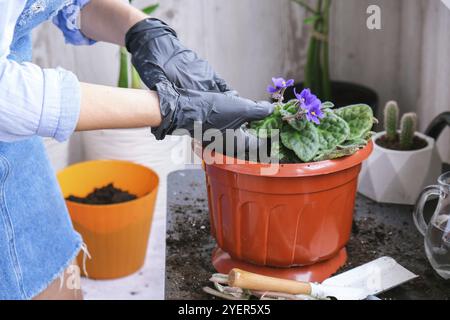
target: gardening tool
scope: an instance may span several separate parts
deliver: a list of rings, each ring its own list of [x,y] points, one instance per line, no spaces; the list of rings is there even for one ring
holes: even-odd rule
[[[431,186],[424,189],[418,200],[414,213],[414,221],[418,229],[425,238],[425,250],[429,261],[438,274],[445,279],[450,279],[450,171],[441,176],[438,180],[439,185]],[[439,202],[429,224],[426,224],[423,213],[425,204],[430,196],[435,196],[439,197]]]
[[[400,265],[393,259],[389,257],[384,257],[333,277],[320,284],[281,279],[264,276],[237,269],[233,269],[229,274],[228,278],[228,282],[231,287],[253,290],[261,292],[278,292],[298,296],[309,296],[319,299],[323,299],[334,298],[340,300],[362,300],[386,291],[413,279],[418,277]]]

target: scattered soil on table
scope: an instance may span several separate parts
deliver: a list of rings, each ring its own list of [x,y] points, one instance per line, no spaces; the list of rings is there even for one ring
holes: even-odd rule
[[[166,243],[167,247],[166,282],[166,294],[168,299],[210,299],[211,297],[202,292],[202,288],[211,284],[207,281],[215,271],[211,263],[211,253],[216,244],[210,234],[210,229],[208,208],[208,204],[206,200],[202,198],[198,199],[193,199],[188,196],[182,197],[178,200],[184,204],[174,205],[169,208],[171,214],[169,218],[173,220],[168,223]]]
[[[379,296],[383,299],[407,300],[414,299],[450,299],[450,281],[445,281],[436,274],[427,259],[424,250],[424,239],[417,231],[412,222],[411,215],[412,208],[408,206],[396,206],[377,204],[359,195],[355,207],[356,213],[351,238],[347,246],[347,250],[349,258],[348,263],[338,272],[343,272],[384,256],[390,256],[406,268],[420,277]],[[210,234],[208,203],[203,196],[192,197],[201,192],[194,192],[199,189],[203,192],[204,186],[199,183],[190,183],[177,190],[176,200],[169,202],[167,232],[166,289],[166,299],[216,299],[202,291],[203,287],[212,285],[208,280],[215,271],[211,263],[211,254],[216,245],[215,241]]]
[[[339,272],[343,272],[384,256],[391,256],[406,268],[421,276],[412,281],[378,296],[383,299],[407,300],[414,299],[450,299],[450,282],[442,279],[433,271],[424,253],[423,240],[418,234],[412,234],[397,227],[381,224],[373,218],[370,217],[355,221],[351,238],[347,246],[349,261]],[[171,210],[175,219],[171,224],[175,229],[168,230],[167,239],[168,254],[167,259],[167,294],[169,299],[216,299],[202,292],[203,286],[212,286],[208,279],[215,271],[211,263],[211,253],[216,244],[210,233],[207,203],[202,199],[201,203],[196,204],[193,198],[191,204],[171,206]]]
[[[376,140],[376,144],[384,148],[392,150],[403,151],[413,151],[423,149],[427,147],[428,143],[423,139],[417,136],[414,137],[413,141],[413,145],[410,149],[406,150],[400,147],[400,139],[398,135],[397,134],[397,138],[395,140],[391,140],[384,136]]]
[[[66,200],[78,203],[93,205],[104,205],[122,203],[130,201],[137,199],[137,196],[121,189],[114,187],[113,183],[111,183],[106,186],[101,188],[95,188],[93,192],[89,193],[86,197],[79,197],[71,195],[66,198]]]
[[[340,272],[349,270],[383,256],[388,256],[392,257],[400,264],[416,274],[420,277],[401,286],[391,290],[379,296],[379,298],[400,300],[407,299],[450,299],[450,281],[446,281],[438,276],[431,267],[424,252],[424,242],[422,237],[417,233],[411,233],[407,224],[404,225],[405,231],[400,228],[378,222],[373,217],[368,217],[354,222],[351,238],[347,246],[347,250],[349,257],[349,261]]]

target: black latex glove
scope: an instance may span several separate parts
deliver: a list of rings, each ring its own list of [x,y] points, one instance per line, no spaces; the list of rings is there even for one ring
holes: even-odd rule
[[[182,45],[177,36],[176,32],[163,22],[157,19],[149,18],[139,22],[128,31],[126,35],[126,45],[127,49],[132,55],[132,62],[145,84],[150,88],[154,82],[152,78],[155,67],[161,68],[170,82],[174,83],[179,88],[203,91],[226,92],[234,93],[224,80],[217,75],[208,62],[198,57],[196,53]]]
[[[158,93],[162,118],[162,122],[158,128],[152,128],[152,133],[160,140],[166,136],[171,134],[178,129],[186,129],[192,137],[196,123],[201,123],[203,132],[209,129],[216,129],[223,132],[227,129],[236,129],[246,122],[250,121],[259,120],[269,115],[273,112],[273,105],[268,102],[255,102],[235,96],[222,93],[176,88],[162,73],[155,70],[152,77],[153,80],[157,80],[155,85],[152,81],[151,85]]]

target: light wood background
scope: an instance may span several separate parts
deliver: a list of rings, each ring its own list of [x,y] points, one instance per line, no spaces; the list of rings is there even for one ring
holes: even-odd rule
[[[450,10],[439,0],[335,0],[333,6],[331,53],[332,77],[337,80],[353,81],[369,86],[378,92],[382,104],[391,99],[398,100],[403,111],[416,111],[420,118],[420,129],[424,129],[433,118],[442,111],[450,110],[450,69],[448,60],[450,56]],[[182,41],[208,59],[219,73],[244,96],[255,99],[265,98],[265,88],[273,75],[282,75],[302,80],[308,28],[303,25],[304,12],[300,7],[285,0],[159,0],[161,6],[156,15],[170,24],[177,30]],[[82,81],[113,85],[117,82],[118,52],[115,46],[104,44],[98,44],[91,48],[77,48],[65,45],[58,31],[48,23],[36,30],[34,40],[34,58],[36,63],[46,67],[62,66],[75,72]],[[370,30],[366,27],[367,7],[372,4],[380,5],[382,15],[382,30]],[[69,162],[83,159],[83,143],[89,143],[89,139],[77,136],[70,147]],[[439,141],[440,150],[444,160],[450,163],[450,129]],[[142,7],[158,0],[135,0],[136,6]]]
[[[331,47],[332,75],[334,79],[357,82],[371,87],[378,92],[382,104],[391,99],[398,100],[403,111],[417,111],[420,117],[422,130],[439,113],[450,108],[450,75],[448,61],[450,54],[449,34],[450,26],[450,11],[438,0],[334,0]],[[160,1],[161,7],[155,15],[171,24],[177,30],[182,41],[208,59],[219,73],[244,96],[255,99],[266,98],[265,88],[273,75],[284,76],[302,80],[305,60],[308,28],[303,26],[304,12],[299,6],[287,0],[136,0],[135,4],[140,7]],[[171,141],[160,144],[154,142],[148,135],[148,130],[119,131],[76,134],[69,143],[59,144],[47,140],[49,154],[57,170],[69,163],[91,158],[131,158],[158,170],[161,180],[145,268],[141,270],[142,275],[135,275],[121,280],[96,282],[83,278],[83,287],[86,299],[162,299],[164,295],[164,272],[166,193],[165,177],[168,170],[177,166],[170,164]],[[98,44],[92,47],[78,47],[66,46],[59,32],[49,23],[36,30],[34,40],[34,61],[44,67],[62,66],[75,72],[82,81],[111,85],[115,85],[118,72],[118,47],[105,44]],[[382,12],[382,30],[371,31],[366,28],[366,8],[372,4],[380,5]],[[450,163],[450,129],[440,140],[440,149],[444,160]],[[131,291],[140,293],[130,296]]]

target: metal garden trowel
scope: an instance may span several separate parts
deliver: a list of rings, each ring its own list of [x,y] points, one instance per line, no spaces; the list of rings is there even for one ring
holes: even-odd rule
[[[228,285],[233,288],[239,288],[259,292],[274,292],[297,296],[308,296],[317,299],[359,300],[366,299],[391,289],[417,277],[417,276],[403,267],[390,257],[383,257],[351,270],[328,279],[321,284],[294,281],[268,277],[244,271],[237,269],[233,269],[228,276]]]

